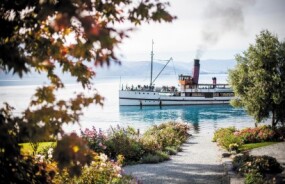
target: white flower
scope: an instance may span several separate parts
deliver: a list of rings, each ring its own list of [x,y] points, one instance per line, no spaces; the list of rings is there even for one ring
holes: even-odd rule
[[[100,160],[101,158],[102,162],[106,162],[108,158],[107,155],[106,155],[102,153],[100,153]]]
[[[116,165],[113,167],[116,172],[121,172],[122,168],[119,166]]]
[[[40,162],[43,162],[44,160],[44,155],[41,155],[39,154],[34,157]]]

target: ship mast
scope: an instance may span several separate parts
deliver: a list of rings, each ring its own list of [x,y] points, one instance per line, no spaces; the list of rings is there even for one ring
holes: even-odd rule
[[[151,57],[151,67],[150,80],[150,87],[152,87],[153,82],[152,82],[153,68],[153,58],[154,54],[153,51],[153,47],[154,43],[152,39],[152,44]]]

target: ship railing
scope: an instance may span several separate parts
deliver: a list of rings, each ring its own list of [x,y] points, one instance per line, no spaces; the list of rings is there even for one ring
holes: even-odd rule
[[[178,89],[174,86],[167,86],[157,87],[145,85],[139,85],[135,86],[131,85],[132,86],[125,85],[127,86],[122,86],[121,90],[124,91],[142,91],[157,92],[174,93],[178,91]]]
[[[134,85],[128,86],[129,85],[123,86],[123,84],[121,90],[124,91],[153,91],[155,90],[154,86],[143,85],[139,85],[135,86]]]
[[[196,88],[201,89],[216,89],[214,88],[223,89],[230,89],[230,88],[229,84],[200,84],[196,85]]]

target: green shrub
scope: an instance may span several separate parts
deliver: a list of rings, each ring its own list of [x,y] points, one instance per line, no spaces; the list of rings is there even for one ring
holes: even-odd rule
[[[144,134],[142,138],[140,140],[141,144],[142,142],[143,148],[144,148],[146,153],[153,153],[158,150],[162,150],[162,144],[160,140],[159,142],[158,135],[156,134]]]
[[[278,140],[283,141],[285,140],[285,126],[284,126],[277,128],[276,131],[278,138]]]
[[[170,155],[176,155],[178,151],[177,152],[177,148],[173,147],[166,147],[164,151],[168,153]]]
[[[81,131],[82,138],[87,141],[90,148],[96,152],[103,152],[111,158],[115,159],[117,155],[123,155],[127,164],[138,162],[142,160],[154,160],[150,162],[156,162],[155,160],[158,160],[158,162],[169,159],[169,155],[177,154],[177,151],[181,151],[180,146],[188,139],[190,135],[188,132],[190,128],[187,124],[183,123],[169,122],[167,123],[163,123],[157,126],[153,126],[146,131],[142,136],[133,128],[129,127],[125,128],[119,127],[113,128],[111,127],[106,135],[101,132],[100,130],[98,134],[96,130],[93,126],[93,130],[89,130]]]
[[[184,150],[180,147],[177,147],[177,152],[182,152]]]
[[[105,152],[108,156],[112,158],[116,158],[117,155],[123,155],[127,163],[130,162],[136,162],[140,160],[144,153],[145,152],[143,146],[139,140],[139,136],[133,128],[129,127],[125,129],[125,128],[118,127],[116,128],[111,128],[111,129],[105,142],[106,148]]]
[[[147,155],[143,156],[141,161],[143,162],[141,163],[157,163],[161,162],[161,159],[158,155],[149,153]]]
[[[145,132],[143,136],[143,142],[149,142],[151,141],[144,141],[146,140],[150,140],[154,139],[158,140],[156,142],[152,142],[153,143],[152,146],[154,146],[163,150],[167,147],[173,147],[173,146],[177,147],[184,143],[189,137],[190,135],[188,132],[190,128],[188,124],[183,123],[167,122],[169,123],[164,123],[157,126],[156,125],[152,127]],[[152,150],[156,149],[153,147],[148,149]],[[146,144],[150,147],[151,144]]]
[[[217,142],[219,138],[224,137],[226,135],[234,133],[236,130],[236,128],[234,127],[230,127],[226,128],[221,128],[215,131],[214,136],[212,141],[215,142]]]
[[[142,163],[157,163],[165,161],[170,159],[169,155],[167,153],[159,151],[156,152],[151,154],[152,153],[149,153],[142,157]]]
[[[157,151],[156,153],[162,160],[163,161],[169,160],[170,158],[170,156],[165,152],[161,151]]]
[[[238,137],[231,133],[228,133],[226,134],[222,137],[218,139],[218,141],[219,145],[228,150],[229,151],[238,151],[238,150],[243,143],[243,141]],[[231,149],[232,148],[234,149]]]
[[[258,172],[254,171],[251,173],[245,174],[245,184],[264,184],[264,180],[263,176]]]
[[[213,139],[213,141],[218,143],[221,146],[227,150],[232,151],[238,151],[241,146],[243,143],[243,141],[239,137],[234,134],[236,131],[235,127],[229,127],[227,128],[221,128],[215,131]]]
[[[279,173],[282,172],[283,168],[281,166],[276,160],[275,158],[268,156],[257,156],[241,155],[243,156],[238,156],[233,159],[233,166],[234,170],[238,171],[242,175],[247,173],[258,172],[262,174],[262,175],[269,174]]]

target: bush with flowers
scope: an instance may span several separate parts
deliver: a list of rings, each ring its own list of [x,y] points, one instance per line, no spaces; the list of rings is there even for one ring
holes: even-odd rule
[[[176,147],[178,148],[182,144],[189,138],[190,134],[188,133],[190,129],[189,125],[188,125],[184,123],[169,122],[158,125],[158,126],[154,125],[143,134],[142,141],[146,147],[150,148],[151,143],[156,143],[151,145],[153,145],[153,150],[157,150],[158,149],[165,151],[166,146],[167,147]],[[151,151],[153,151],[151,149],[147,149]],[[150,141],[152,140],[157,140],[155,141]]]
[[[71,178],[65,170],[60,174],[56,175],[55,179],[53,180],[57,183],[67,183],[88,184],[100,183],[104,184],[106,183],[119,184],[133,184],[138,183],[138,181],[130,176],[124,174],[122,168],[123,158],[124,160],[123,156],[119,155],[115,161],[109,159],[108,156],[103,153],[98,154],[94,152],[94,156],[93,160],[89,166],[84,166],[82,170],[82,174],[78,177],[75,177]]]
[[[108,156],[112,158],[116,158],[118,154],[119,155],[123,155],[126,163],[139,162],[145,152],[143,148],[143,146],[139,140],[140,140],[140,136],[139,132],[135,131],[135,129],[131,127],[124,128],[119,126],[118,125],[116,129],[112,127],[108,130],[107,137],[105,144],[106,144],[106,148],[105,152]]]
[[[168,160],[170,155],[175,153],[180,150],[179,147],[188,139],[190,135],[188,132],[190,128],[187,124],[183,123],[170,122],[166,123],[163,123],[159,125],[155,125],[150,128],[143,134],[131,127],[124,128],[119,126],[115,128],[112,127],[105,133],[101,131],[97,132],[93,126],[93,130],[86,130],[81,132],[83,138],[87,141],[90,148],[97,152],[101,152],[106,154],[111,158],[116,159],[117,155],[123,155],[125,159],[125,164],[145,162],[149,163],[154,162]]]
[[[241,130],[237,130],[235,127],[221,128],[215,131],[213,139],[213,141],[218,143],[220,145],[226,149],[230,151],[234,151],[232,150],[238,151],[240,147],[244,144],[251,143],[256,143],[270,141],[280,141],[284,140],[284,136],[285,132],[283,127],[275,128],[271,128],[273,127],[269,126],[263,125],[265,126],[261,126],[253,128],[245,128]]]
[[[225,135],[234,133],[236,130],[236,128],[234,127],[226,127],[228,128],[223,128],[217,129],[214,133],[213,139],[212,140],[213,142],[217,142],[218,140],[219,139],[225,136]]]
[[[235,127],[229,127],[227,128],[222,128],[217,130],[214,134],[213,141],[218,143],[218,144],[224,148],[229,151],[234,151],[238,152],[240,147],[244,144],[243,143],[242,139],[235,135],[234,132],[236,131]]]
[[[93,126],[91,130],[87,128],[83,131],[81,129],[81,136],[88,144],[88,145],[90,148],[91,149],[98,153],[104,152],[106,148],[105,141],[106,143],[106,136],[100,128],[98,132],[94,126]]]
[[[277,130],[278,129],[274,129],[270,126],[267,126],[266,125],[262,126],[253,128],[246,128],[236,132],[236,135],[240,137],[244,142],[245,143],[253,143],[269,141],[278,141],[280,138],[280,136]]]
[[[283,169],[280,164],[279,164],[275,158],[268,156],[261,156],[243,155],[239,155],[241,156],[236,156],[233,160],[233,169],[240,174],[240,175],[245,176],[249,179],[248,180],[252,177],[261,176],[264,182],[265,184],[266,182],[264,181],[266,174],[275,174],[280,173],[284,170]]]
[[[58,141],[52,145],[44,148],[35,155],[26,155],[22,162],[17,162],[17,172],[19,177],[14,179],[16,184],[18,181],[40,183],[112,183],[125,184],[139,183],[135,179],[130,176],[125,175],[122,170],[123,158],[128,162],[148,163],[159,162],[169,159],[169,155],[174,154],[178,151],[181,144],[187,140],[190,135],[188,132],[190,127],[187,124],[171,122],[151,127],[151,128],[143,134],[141,134],[133,128],[129,127],[125,128],[120,127],[112,128],[106,133],[97,130],[93,127],[92,130],[88,130],[82,131],[82,137],[77,136],[76,133],[71,133],[68,140],[65,135]],[[22,173],[29,173],[29,175],[21,175],[22,170],[26,171]],[[85,146],[87,141],[88,148]],[[83,155],[89,155],[84,158]],[[61,146],[55,147],[56,144]],[[61,159],[61,162],[56,162]],[[64,154],[66,152],[69,154]]]

